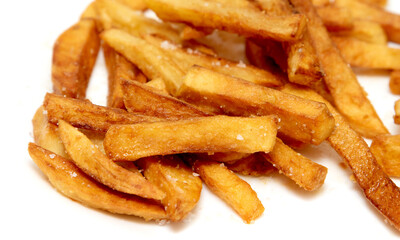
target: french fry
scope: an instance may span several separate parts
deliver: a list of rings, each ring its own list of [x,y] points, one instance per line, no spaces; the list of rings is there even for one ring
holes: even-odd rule
[[[199,199],[202,188],[202,183],[199,177],[195,176],[190,168],[186,166],[184,162],[176,156],[161,157],[157,156],[158,157],[153,157],[141,159],[136,163],[144,169],[143,173],[146,178],[165,192],[167,196],[160,201],[164,205],[168,218],[173,221],[179,221],[185,218],[190,211],[195,207]]]
[[[36,164],[47,177],[52,185],[60,192],[66,196],[78,202],[90,207],[105,210],[114,213],[132,215],[142,217],[147,221],[152,220],[161,220],[167,217],[163,207],[149,199],[145,199],[131,195],[118,192],[100,184],[84,173],[70,161],[50,151],[44,149],[33,143],[29,143],[28,151],[30,155]]]
[[[270,38],[282,41],[293,41],[301,38],[305,24],[305,18],[301,15],[295,14],[285,17],[274,17],[268,16],[259,11],[249,8],[240,8],[234,5],[224,4],[214,1],[198,1],[176,0],[172,1],[164,0],[146,0],[147,5],[156,13],[158,17],[166,21],[181,22],[187,23],[196,27],[206,27],[219,29],[241,34],[245,36],[251,37]]]
[[[325,105],[317,102],[307,100],[272,89],[261,86],[225,75],[217,73],[207,69],[199,67],[193,67],[187,74],[181,87],[178,93],[179,97],[198,106],[204,105],[212,108],[214,113],[241,116],[251,116],[255,115],[259,116],[272,114],[276,114],[281,120],[279,124],[280,128],[279,133],[296,140],[307,143],[318,144],[328,137],[333,130],[334,126],[334,121]]]
[[[396,177],[400,177],[400,135],[381,135],[374,138],[371,144],[370,149],[377,161],[383,169],[389,176]]]
[[[362,67],[376,69],[400,69],[400,49],[392,48],[385,45],[369,43],[352,38],[344,37],[332,37],[332,39],[346,61],[353,66],[358,67]]]
[[[108,131],[104,140],[104,145],[107,155],[114,160],[124,160],[133,161],[144,157],[182,153],[233,152],[252,153],[260,151],[269,152],[275,143],[276,133],[276,116],[269,116],[252,118],[248,118],[221,116],[214,116],[210,117],[196,118],[191,119],[166,122],[152,123],[147,123],[128,125],[114,125]],[[240,130],[235,126],[241,125]]]
[[[97,19],[98,15],[97,17],[96,3],[95,1],[94,1],[89,4],[81,15],[80,18],[81,19],[89,18],[90,19]]]
[[[168,92],[164,81],[160,78],[156,78],[147,82],[146,85],[153,88],[153,89],[157,90],[161,93],[168,95]]]
[[[322,6],[324,6],[329,4],[332,2],[329,0],[312,0],[313,5],[317,7]]]
[[[394,109],[395,109],[394,123],[396,124],[400,124],[400,100],[397,100],[395,103]]]
[[[134,10],[142,10],[142,11],[146,9],[147,7],[144,1],[142,0],[117,0],[117,2],[119,2],[125,5]]]
[[[383,7],[387,4],[387,0],[360,0],[366,3],[374,4],[379,6]]]
[[[334,117],[336,122],[336,127],[333,133],[327,139],[329,143],[346,162],[352,171],[356,181],[363,191],[366,197],[396,229],[400,229],[400,189],[391,180],[376,161],[368,146],[361,136],[354,131],[347,122],[331,104],[313,91],[303,88],[296,87],[292,85],[285,85],[282,91],[316,101],[320,101],[325,103]]]
[[[156,186],[147,181],[140,173],[127,170],[108,159],[85,135],[64,121],[60,120],[58,130],[59,128],[60,137],[65,147],[73,162],[84,172],[98,181],[111,188],[121,192],[137,195],[141,197],[161,200],[165,197],[165,193]]]
[[[58,95],[47,93],[43,104],[44,108],[47,112],[49,123],[57,124],[59,120],[63,120],[76,127],[97,131],[101,131],[105,132],[114,124],[128,124],[140,122],[146,122],[161,121],[158,118],[149,116],[138,115],[126,112],[125,110],[114,108],[109,108],[92,104],[90,101],[63,97]]]
[[[400,70],[393,70],[390,75],[390,79],[389,83],[390,91],[394,94],[400,94]]]
[[[251,223],[264,212],[264,208],[256,193],[249,184],[240,178],[222,164],[214,161],[198,160],[194,164],[194,168],[211,191],[223,200],[235,210],[245,223]]]
[[[87,18],[84,18],[61,34],[56,41],[53,48],[52,71],[52,75],[53,89],[55,93],[75,98],[85,98],[88,84],[97,56],[100,46],[100,39],[97,32],[95,20]]]
[[[141,73],[139,69],[121,55],[116,52],[110,47],[106,44],[103,44],[102,47],[104,55],[106,65],[108,73],[108,89],[107,106],[117,108],[124,108],[122,84],[123,79],[129,80],[133,80],[144,83],[147,81],[146,77]]]
[[[385,32],[381,26],[377,23],[368,21],[357,20],[353,22],[353,28],[350,30],[344,30],[340,31],[330,32],[330,34],[334,36],[345,37],[349,37],[357,39],[366,42],[376,44],[386,45],[387,43],[387,37]]]
[[[354,21],[353,17],[348,9],[343,7],[338,7],[334,5],[329,5],[316,8],[317,12],[319,16],[323,22],[324,26],[330,31],[338,31],[351,30],[354,26]]]
[[[210,154],[206,153],[202,154],[203,153],[196,154],[197,157],[203,159],[211,160],[213,161],[227,163],[236,162],[236,161],[247,157],[254,154],[247,153],[235,152],[215,152],[217,153]]]
[[[339,111],[346,119],[355,130],[364,136],[370,138],[380,134],[386,134],[388,131],[377,114],[373,106],[368,99],[365,92],[359,83],[354,73],[344,60],[335,46],[334,46],[330,37],[310,0],[291,0],[291,2],[299,11],[308,17],[308,28],[310,35],[318,56],[320,60],[321,66],[325,74],[324,79],[327,87],[333,99],[334,104]]]
[[[248,156],[244,158],[238,160],[232,163],[225,163],[226,166],[231,170],[239,174],[245,175],[256,176],[265,176],[270,174],[276,170],[270,162],[265,160],[265,158],[269,156],[262,153],[256,153]]]

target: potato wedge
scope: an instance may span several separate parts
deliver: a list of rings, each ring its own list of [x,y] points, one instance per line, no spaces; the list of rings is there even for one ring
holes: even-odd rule
[[[182,153],[234,152],[251,153],[260,151],[269,152],[275,143],[276,133],[276,116],[271,116],[248,118],[221,116],[214,116],[210,117],[194,118],[193,119],[154,123],[145,123],[129,125],[115,125],[108,130],[104,142],[105,151],[112,160],[124,160],[133,161],[144,157]],[[236,127],[241,125],[240,130]]]
[[[342,7],[338,7],[332,4],[328,5],[316,8],[318,14],[327,30],[332,31],[338,31],[351,30],[354,26],[354,19],[349,9]]]
[[[276,114],[281,120],[279,124],[280,128],[279,133],[294,139],[307,143],[318,144],[328,137],[333,130],[335,122],[324,104],[318,103],[280,92],[280,91],[261,86],[225,75],[217,73],[207,69],[199,67],[193,67],[187,74],[181,87],[178,93],[178,97],[183,99],[196,105],[205,105],[212,108],[216,114],[225,114],[239,116],[251,116],[255,115],[259,116],[272,114]]]
[[[348,37],[354,38],[368,43],[386,45],[388,40],[386,34],[384,30],[381,26],[380,24],[374,22],[358,20],[353,21],[353,29],[349,30],[330,32],[331,36]]]
[[[65,121],[76,127],[97,131],[101,131],[106,132],[112,124],[127,124],[141,122],[149,122],[160,121],[159,118],[129,113],[124,110],[115,108],[110,108],[92,104],[90,101],[63,97],[58,95],[47,93],[45,97],[43,105],[48,115],[48,120],[55,125],[60,119]]]
[[[211,191],[223,200],[235,210],[245,223],[251,223],[256,219],[261,216],[264,211],[264,207],[258,198],[256,193],[249,184],[240,178],[222,164],[214,161],[198,160],[194,164],[194,168]]]
[[[318,56],[320,60],[321,66],[325,74],[324,79],[327,87],[333,99],[335,105],[340,112],[347,120],[354,129],[365,137],[373,137],[380,134],[386,134],[388,131],[377,114],[373,106],[368,99],[365,92],[357,80],[356,76],[352,70],[343,59],[338,50],[334,45],[330,37],[310,0],[290,0],[293,5],[302,13],[308,17],[308,28],[310,35]]]
[[[248,156],[238,160],[232,163],[225,163],[226,167],[231,170],[239,174],[245,175],[256,176],[265,176],[270,174],[276,170],[270,162],[265,160],[265,158],[269,156],[262,153],[255,153]]]
[[[374,138],[371,144],[370,149],[377,161],[388,175],[394,177],[400,177],[400,135],[381,135]]]
[[[85,98],[88,84],[97,56],[100,46],[100,39],[98,35],[95,20],[87,18],[84,18],[61,34],[56,41],[53,48],[52,71],[52,77],[53,89],[55,93],[75,98]]]
[[[163,207],[153,201],[131,195],[118,192],[107,187],[97,182],[83,172],[70,161],[56,154],[42,148],[30,142],[28,149],[30,155],[36,164],[47,177],[52,185],[60,192],[66,196],[84,205],[94,208],[105,210],[114,213],[132,215],[142,217],[147,221],[152,220],[161,220],[167,217]]]
[[[390,75],[390,79],[389,83],[390,91],[394,94],[400,94],[400,70],[393,70]]]
[[[144,169],[143,173],[147,179],[166,193],[166,197],[160,202],[164,205],[168,218],[173,221],[179,221],[185,218],[190,211],[195,207],[200,197],[202,187],[202,183],[199,177],[195,176],[190,168],[180,159],[176,156],[170,156],[162,157],[159,156],[155,157],[145,158],[135,162]]]
[[[400,126],[400,100],[397,100],[395,103],[394,109],[395,109],[394,123],[397,124],[399,124]]]
[[[325,103],[334,117],[336,122],[336,127],[334,132],[329,136],[328,141],[330,144],[345,161],[352,171],[356,181],[363,191],[366,197],[394,227],[400,230],[400,190],[395,184],[387,175],[376,161],[367,144],[362,137],[353,130],[347,122],[333,106],[320,96],[311,90],[291,85],[286,85],[282,91],[316,101],[320,101]]]
[[[147,181],[140,172],[133,172],[121,167],[109,159],[82,133],[64,121],[60,120],[58,130],[59,128],[60,137],[65,147],[73,162],[83,171],[105,185],[111,188],[124,193],[133,194],[141,197],[161,200],[165,197],[165,193],[156,186]]]
[[[285,17],[274,17],[265,15],[261,11],[250,8],[240,8],[234,5],[221,3],[214,1],[178,0],[171,1],[167,0],[146,0],[147,5],[156,13],[158,17],[166,21],[179,22],[183,22],[196,27],[203,27],[219,29],[241,34],[249,37],[270,38],[282,41],[291,41],[298,40],[302,35],[304,27],[306,23],[302,15],[295,14]]]

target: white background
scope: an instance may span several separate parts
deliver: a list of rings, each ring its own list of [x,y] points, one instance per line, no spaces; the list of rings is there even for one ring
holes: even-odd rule
[[[340,238],[371,239],[395,239],[400,236],[365,199],[357,184],[350,180],[350,171],[341,167],[338,155],[326,144],[316,147],[310,147],[304,151],[305,155],[329,168],[324,186],[316,192],[305,192],[284,177],[276,174],[269,177],[255,178],[245,177],[257,193],[265,208],[264,214],[252,224],[247,225],[223,202],[209,192],[204,185],[201,198],[197,206],[185,222],[168,224],[161,226],[153,222],[147,223],[138,218],[115,215],[85,207],[59,194],[49,183],[46,178],[35,165],[27,153],[27,143],[32,140],[31,119],[36,109],[41,103],[46,92],[51,91],[50,71],[51,67],[52,46],[58,35],[75,22],[90,1],[86,0],[57,1],[43,0],[25,1],[3,1],[0,5],[0,72],[3,84],[1,91],[1,159],[0,182],[1,186],[0,207],[0,239],[133,239],[139,237],[150,239],[172,238],[179,239],[188,239],[202,237],[244,237],[248,239],[255,237],[270,239],[336,239]],[[389,76],[387,71],[357,71],[360,80],[385,124],[393,134],[400,134],[400,127],[393,124],[393,105],[398,96],[391,95],[388,88]],[[90,85],[88,98],[99,104],[105,103],[107,77],[103,59],[99,57]],[[400,13],[400,1],[390,0],[389,9]]]

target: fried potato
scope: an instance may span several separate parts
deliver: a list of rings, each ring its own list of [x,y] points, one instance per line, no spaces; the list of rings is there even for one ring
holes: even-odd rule
[[[168,95],[168,92],[164,81],[160,78],[156,78],[147,82],[146,85],[153,88],[156,92],[156,90],[163,94]]]
[[[241,8],[234,5],[221,3],[214,1],[178,0],[171,1],[167,0],[146,0],[147,5],[156,13],[158,17],[166,21],[179,22],[183,22],[196,27],[206,27],[219,29],[241,34],[245,36],[251,37],[270,38],[282,41],[293,41],[301,38],[306,21],[302,15],[295,14],[285,17],[274,17],[265,15],[261,11],[250,8]]]
[[[245,175],[256,176],[265,176],[270,174],[276,170],[270,162],[265,160],[265,158],[269,156],[262,153],[255,153],[248,156],[238,160],[232,163],[225,163],[228,169],[229,169],[239,174]]]
[[[346,162],[352,171],[356,181],[363,191],[366,197],[396,229],[400,229],[400,190],[390,178],[386,174],[377,162],[363,138],[354,131],[343,117],[335,110],[333,106],[313,91],[303,88],[296,87],[292,85],[286,85],[281,91],[317,101],[325,102],[325,103],[334,117],[336,122],[336,127],[333,133],[328,138],[329,143]]]
[[[376,44],[369,43],[352,38],[344,37],[332,37],[332,39],[338,48],[345,60],[347,62],[353,66],[360,67],[370,68],[375,69],[400,69],[400,49],[391,48],[386,45]]]
[[[137,195],[141,197],[161,200],[165,197],[165,193],[156,186],[147,181],[139,172],[133,172],[121,167],[109,159],[82,133],[64,121],[60,120],[59,123],[59,129],[60,137],[65,147],[73,162],[84,172],[98,181],[111,188],[121,192]]]
[[[249,153],[233,152],[217,152],[215,153],[202,153],[196,154],[197,157],[201,159],[205,158],[205,159],[214,161],[219,162],[227,163],[236,162],[236,161],[247,157],[253,154]]]
[[[353,28],[350,30],[339,31],[331,32],[330,34],[334,36],[345,37],[349,37],[357,39],[368,43],[386,45],[387,43],[387,37],[385,32],[381,25],[377,23],[368,21],[357,20],[353,22]]]
[[[134,124],[132,125],[115,125],[110,128],[107,133],[104,142],[105,151],[112,160],[124,160],[133,161],[144,157],[182,153],[233,152],[252,153],[260,151],[269,152],[275,143],[276,133],[276,116],[270,116],[250,118],[220,116],[214,116],[210,117],[196,118],[191,119],[166,122]]]
[[[70,161],[56,154],[42,148],[32,143],[29,143],[29,153],[36,164],[48,178],[51,184],[60,192],[70,198],[89,207],[96,208],[119,214],[124,214],[138,216],[143,218],[147,221],[152,220],[161,220],[167,217],[163,207],[153,201],[131,195],[118,192],[100,184],[84,173]]]
[[[386,5],[387,4],[387,0],[360,0],[363,2],[377,5],[382,7]]]
[[[199,67],[193,67],[187,74],[181,87],[178,93],[179,97],[198,106],[205,105],[213,108],[214,113],[241,116],[251,116],[255,115],[260,116],[264,115],[275,114],[280,118],[279,129],[280,133],[291,138],[307,143],[318,144],[328,137],[334,128],[334,121],[332,117],[324,104],[307,100],[272,89],[261,86],[225,75],[217,73],[207,69]]]
[[[395,103],[395,108],[394,106],[395,110],[394,123],[396,124],[400,124],[400,100],[397,100]]]
[[[264,213],[264,208],[256,193],[249,184],[240,178],[222,164],[214,161],[198,160],[194,164],[194,168],[211,191],[223,200],[235,210],[245,223],[251,223]]]
[[[313,5],[318,7],[319,6],[324,6],[329,4],[332,2],[329,0],[312,0],[312,3]]]
[[[167,196],[160,201],[164,205],[168,218],[173,221],[179,221],[185,218],[190,211],[195,207],[200,197],[202,187],[202,183],[199,177],[195,176],[190,168],[180,159],[176,156],[161,157],[157,156],[158,157],[153,157],[141,159],[136,163],[144,169],[143,173],[146,178],[165,192]]]
[[[336,6],[331,4],[331,5],[324,6],[316,8],[318,14],[326,28],[330,31],[338,31],[351,30],[354,26],[354,21],[353,17],[350,12],[347,8],[339,7]]]
[[[394,177],[400,177],[400,135],[381,135],[374,138],[371,144],[370,149],[377,161],[388,175]]]
[[[389,133],[377,114],[373,106],[368,99],[365,92],[357,80],[356,76],[352,70],[343,59],[339,51],[334,45],[330,37],[316,11],[309,0],[291,0],[291,3],[302,13],[308,17],[308,28],[311,38],[320,60],[321,66],[325,74],[324,79],[327,87],[333,99],[334,104],[340,112],[357,132],[361,134],[365,137],[371,138],[377,135]]]
[[[124,99],[122,87],[122,79],[132,80],[144,83],[148,81],[146,78],[140,71],[137,67],[130,62],[124,57],[116,52],[110,47],[106,44],[103,44],[102,47],[104,55],[106,65],[108,73],[108,89],[107,106],[117,108],[125,108],[123,100]]]
[[[116,0],[116,1],[125,5],[134,10],[145,10],[147,7],[144,1],[142,0]]]
[[[389,84],[390,90],[393,94],[400,94],[400,70],[395,70],[391,72],[390,76],[390,80]]]
[[[156,92],[152,88],[140,83],[132,81],[124,80],[123,79],[122,86],[124,101],[126,107],[129,112],[138,113],[149,116],[153,116],[166,119],[175,120],[184,119],[194,117],[208,116],[210,115],[187,103],[180,100],[167,95]]]
[[[47,112],[49,123],[57,124],[59,120],[63,120],[76,127],[97,131],[101,131],[106,132],[112,124],[129,124],[139,122],[146,122],[160,121],[159,118],[129,113],[124,110],[115,108],[110,108],[92,104],[90,101],[63,97],[58,95],[47,93],[45,97],[43,105]]]
[[[52,75],[53,89],[55,93],[75,98],[85,98],[88,84],[97,56],[100,46],[100,39],[97,32],[95,20],[87,18],[84,18],[61,34],[56,41],[53,48],[52,71]]]
[[[89,4],[81,15],[80,18],[81,19],[89,18],[90,19],[97,19],[98,15],[97,17],[96,3],[95,1],[94,1]]]

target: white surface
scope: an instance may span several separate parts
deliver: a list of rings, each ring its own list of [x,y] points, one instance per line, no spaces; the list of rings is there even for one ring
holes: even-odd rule
[[[32,140],[31,119],[36,109],[41,103],[46,92],[51,91],[50,68],[53,42],[60,33],[75,22],[89,1],[53,1],[48,0],[26,1],[4,1],[0,8],[0,67],[3,85],[1,92],[2,113],[1,118],[2,133],[1,144],[2,160],[0,179],[2,193],[0,198],[1,214],[0,239],[137,239],[142,236],[148,239],[186,239],[217,236],[236,237],[275,239],[336,239],[344,237],[348,239],[397,239],[400,234],[387,224],[376,210],[365,199],[358,186],[349,179],[350,171],[339,166],[340,158],[327,144],[307,149],[305,155],[329,168],[325,184],[319,191],[310,193],[303,191],[284,177],[277,174],[270,177],[256,178],[245,178],[253,187],[266,209],[264,215],[248,226],[223,202],[210,193],[205,186],[198,205],[186,222],[160,226],[155,223],[146,223],[137,218],[114,215],[85,207],[57,193],[27,154],[27,143]],[[377,73],[371,72],[360,73],[360,82],[364,86],[383,121],[393,134],[400,134],[400,127],[393,124],[393,104],[397,97],[390,94],[388,86],[389,79],[387,71]],[[88,97],[96,103],[104,105],[106,93],[106,74],[103,58],[99,59],[92,80]],[[390,9],[400,12],[400,1],[390,0]]]

